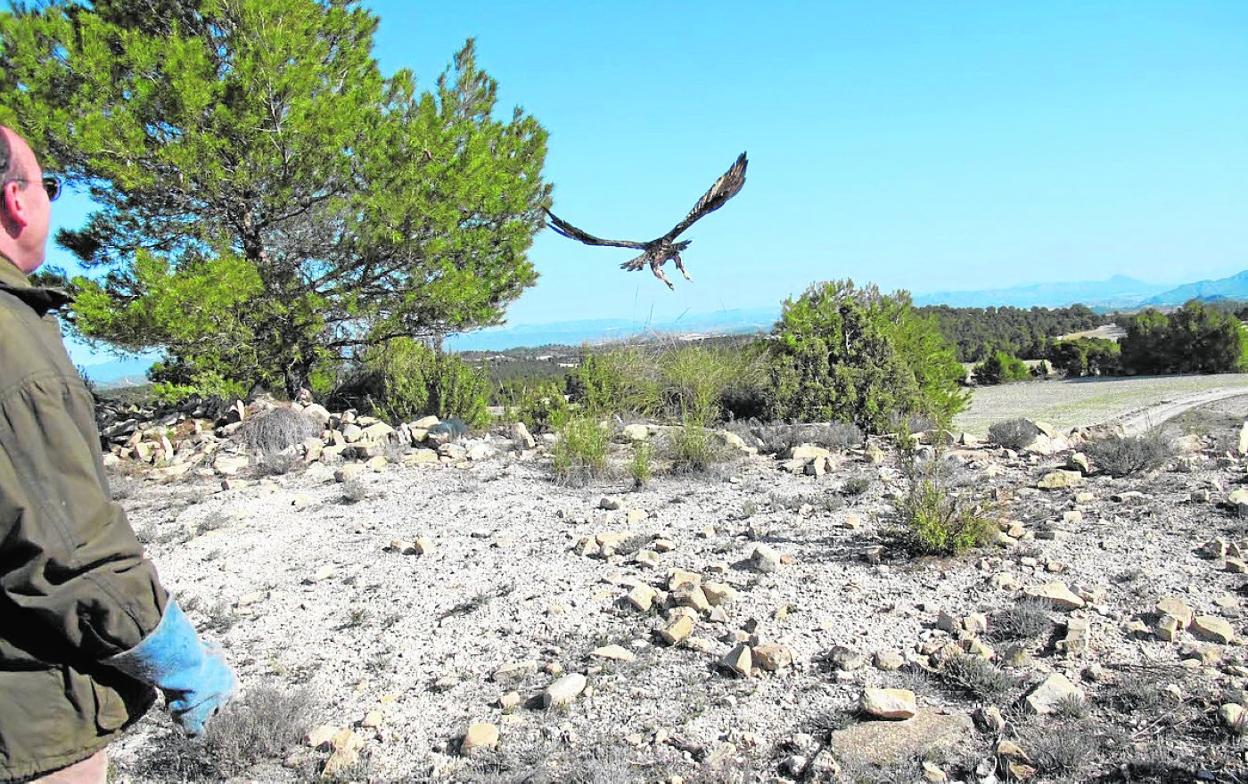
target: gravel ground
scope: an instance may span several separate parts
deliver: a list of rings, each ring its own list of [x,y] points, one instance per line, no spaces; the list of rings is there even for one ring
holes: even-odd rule
[[[613,481],[578,490],[552,485],[543,459],[502,458],[458,467],[389,468],[367,479],[372,497],[349,502],[342,485],[296,472],[223,492],[212,482],[130,483],[125,505],[166,582],[209,637],[222,643],[247,689],[312,690],[311,723],[357,728],[366,745],[358,781],[515,780],[542,770],[550,781],[659,781],[680,773],[687,781],[782,780],[781,765],[796,738],[848,722],[864,686],[915,688],[921,705],[965,714],[977,704],[912,673],[862,668],[837,673],[820,663],[838,644],[868,655],[886,649],[913,653],[918,642],[946,636],[933,628],[940,610],[959,616],[1014,606],[1021,592],[992,587],[992,578],[1008,572],[1026,587],[1058,580],[1105,594],[1091,621],[1093,650],[1085,657],[1062,658],[1045,639],[1032,646],[1032,662],[1010,669],[1020,683],[996,701],[1007,711],[1027,686],[1058,670],[1085,688],[1094,706],[1110,686],[1082,677],[1090,662],[1106,668],[1111,685],[1150,667],[1181,673],[1179,645],[1128,636],[1123,627],[1165,595],[1179,596],[1199,613],[1221,614],[1243,635],[1239,577],[1196,555],[1196,546],[1216,536],[1243,538],[1242,522],[1213,504],[1189,502],[1192,490],[1211,489],[1216,502],[1246,472],[1242,460],[1218,465],[1212,450],[1183,469],[1135,479],[1091,477],[1078,504],[1073,490],[1038,492],[1034,481],[1061,458],[1017,457],[988,447],[957,452],[959,483],[995,498],[995,515],[1022,522],[1030,533],[1055,526],[1055,539],[1024,541],[962,559],[914,559],[890,550],[878,566],[865,562],[863,552],[885,540],[895,494],[904,488],[895,454],[881,467],[855,456],[826,477],[791,476],[766,457],[745,458],[707,476],[658,479],[639,493]],[[1135,379],[1018,385],[980,391],[962,426],[996,421],[1008,401],[1036,400],[1035,416],[1061,423],[1199,389],[1198,379]],[[661,646],[650,633],[662,619],[621,608],[628,578],[662,586],[673,567],[729,583],[741,592],[722,625],[700,620],[694,634],[710,641],[706,651]],[[158,710],[115,747],[116,781],[212,780],[176,762],[189,753]],[[1242,758],[1236,741],[1205,726],[1158,735],[1126,718],[1134,754],[1207,761],[1225,773]],[[795,666],[745,679],[726,676],[714,665],[731,647],[725,635],[742,629],[791,648]],[[619,555],[605,561],[572,552],[579,538],[610,530],[670,539],[675,545],[652,570]],[[509,713],[496,706],[512,688],[532,701],[561,671],[587,674],[592,692],[558,711],[527,704]],[[327,754],[304,748],[281,767],[281,755],[239,775],[237,781],[294,781],[312,778]],[[457,737],[478,720],[501,729],[500,750],[470,761],[457,754]],[[1207,666],[1192,677],[1222,689],[1245,685],[1229,666],[1242,663],[1241,647],[1225,646],[1222,669]],[[953,773],[992,755],[993,736],[976,735],[946,764]],[[1206,418],[1186,415],[1225,439],[1242,402],[1221,401]],[[760,542],[792,559],[769,574],[755,571],[746,560]],[[510,685],[490,680],[499,666],[528,659],[541,667]],[[588,651],[614,642],[637,653],[633,663],[591,661]],[[383,551],[391,539],[432,539],[433,551],[418,557]],[[844,499],[837,491],[851,474],[873,478],[866,494]],[[379,728],[357,727],[373,709],[383,714]],[[604,494],[621,499],[618,511],[598,508]],[[1248,385],[1248,375],[1202,380]]]
[[[1027,382],[974,389],[970,407],[955,419],[957,429],[981,435],[995,422],[1022,416],[1050,422],[1061,429],[1099,424],[1179,398],[1217,390],[1242,388],[1248,393],[1248,374],[1227,374],[1223,375],[1118,378],[1114,377]]]

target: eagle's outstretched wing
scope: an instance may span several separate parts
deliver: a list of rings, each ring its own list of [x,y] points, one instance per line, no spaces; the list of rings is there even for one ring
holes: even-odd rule
[[[557,234],[579,241],[588,245],[622,247],[638,249],[645,249],[645,243],[629,241],[603,239],[589,234],[555,216],[549,209],[544,209],[545,213],[549,219],[551,227]]]
[[[745,183],[745,176],[748,163],[747,156],[743,151],[734,163],[711,187],[701,198],[685,218],[660,239],[673,240],[699,219],[719,208],[740,191]]]

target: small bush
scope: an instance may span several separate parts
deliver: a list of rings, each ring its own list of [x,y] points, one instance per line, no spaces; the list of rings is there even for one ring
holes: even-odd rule
[[[785,424],[756,425],[750,428],[750,433],[759,444],[762,452],[773,454],[780,454],[795,446],[810,444],[823,447],[833,451],[842,451],[863,445],[864,437],[862,430],[852,423],[831,422],[831,423]]]
[[[592,417],[581,416],[570,419],[559,432],[559,438],[552,450],[552,470],[557,481],[565,484],[584,485],[604,475],[607,468],[607,452],[611,435]]]
[[[1123,477],[1160,469],[1175,455],[1173,445],[1158,432],[1151,431],[1141,436],[1110,436],[1087,444],[1084,450],[1097,468],[1114,477]]]
[[[979,385],[996,385],[1027,380],[1031,378],[1031,372],[1025,362],[1007,352],[997,351],[984,361],[974,366],[972,373],[973,380]]]
[[[670,459],[673,471],[677,473],[701,473],[707,471],[714,464],[726,461],[730,456],[728,449],[718,436],[703,426],[696,424],[685,424],[668,435],[664,441],[666,456]]]
[[[1039,435],[1040,431],[1030,420],[1019,418],[995,423],[989,427],[989,436],[993,442],[1008,449],[1021,450],[1032,444]]]
[[[373,497],[376,493],[376,489],[369,483],[358,477],[353,477],[342,483],[343,500],[348,503],[358,503]]]
[[[484,375],[466,364],[457,356],[440,353],[413,339],[398,338],[369,349],[343,385],[330,396],[330,406],[336,408],[357,408],[391,422],[404,422],[431,414],[443,419],[459,418],[473,428],[488,424],[488,386]]]
[[[972,655],[958,655],[947,661],[938,674],[941,681],[947,685],[975,699],[983,701],[994,701],[1006,694],[1017,685],[1016,680],[1011,676],[981,657]]]
[[[641,442],[634,445],[632,456],[629,465],[629,473],[634,483],[634,487],[639,489],[647,485],[652,477],[652,457],[653,447],[647,442]]]
[[[859,496],[864,494],[869,490],[873,483],[871,476],[866,473],[857,473],[846,478],[842,483],[840,490],[841,494],[847,496]]]
[[[518,381],[501,386],[496,396],[505,410],[504,417],[509,421],[521,421],[533,434],[555,431],[564,425],[570,417],[571,411],[561,385],[556,382],[539,383],[532,385],[526,381]]]
[[[656,360],[649,351],[635,345],[594,352],[586,349],[581,363],[570,376],[568,384],[571,397],[587,414],[600,416],[614,414],[631,415],[645,418],[657,415],[662,407],[662,395]]]
[[[1043,773],[1050,776],[1065,776],[1072,780],[1082,780],[1081,775],[1100,756],[1104,727],[1089,718],[1073,721],[1052,720],[1019,729],[1019,745],[1027,751],[1035,765]]]
[[[1048,633],[1053,628],[1053,623],[1049,616],[1050,603],[1045,600],[1036,598],[1025,598],[1019,602],[992,615],[990,633],[992,639],[1002,641],[1033,641]]]
[[[972,549],[991,543],[997,531],[992,522],[983,516],[981,506],[972,499],[962,498],[946,486],[940,475],[936,460],[913,471],[910,477],[908,491],[896,504],[901,530],[901,543],[913,552],[924,555],[961,555]]]
[[[302,459],[288,450],[266,454],[260,462],[259,467],[262,473],[273,476],[286,474],[303,464]]]
[[[273,455],[301,443],[308,438],[321,436],[321,428],[317,423],[300,412],[285,406],[270,410],[244,422],[240,430],[241,437],[247,447],[266,456]]]
[[[311,725],[314,703],[311,693],[305,689],[288,692],[268,685],[249,689],[245,696],[231,704],[207,724],[203,746],[211,765],[225,776],[238,775],[255,763],[266,760],[279,761],[286,750],[298,743]]]

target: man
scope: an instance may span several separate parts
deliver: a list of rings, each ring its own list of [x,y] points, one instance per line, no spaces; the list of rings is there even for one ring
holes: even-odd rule
[[[159,688],[175,720],[190,734],[201,733],[206,720],[227,702],[236,682],[220,654],[206,650],[174,600],[166,594],[119,506],[111,502],[102,465],[92,398],[68,357],[50,311],[65,305],[68,298],[58,290],[33,287],[25,277],[43,263],[49,230],[50,202],[59,194],[59,181],[45,177],[32,150],[18,134],[0,125],[0,487],[0,782],[31,781],[70,784],[105,782],[107,762],[103,748],[150,707]]]

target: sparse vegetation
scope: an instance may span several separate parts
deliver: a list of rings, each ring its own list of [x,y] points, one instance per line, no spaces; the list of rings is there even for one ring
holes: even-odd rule
[[[652,458],[653,446],[648,442],[639,442],[633,446],[632,454],[629,464],[629,474],[633,481],[634,487],[639,489],[645,487],[652,478]]]
[[[1139,436],[1113,435],[1088,443],[1084,448],[1096,468],[1114,477],[1124,477],[1161,469],[1175,454],[1173,445],[1159,431],[1151,431]]]
[[[1015,678],[981,657],[973,655],[957,655],[948,660],[938,672],[938,677],[942,683],[979,701],[995,701],[1012,691],[1017,685]]]
[[[566,424],[571,415],[570,406],[564,393],[562,383],[551,381],[530,382],[525,379],[516,379],[501,385],[494,398],[504,407],[504,418],[508,421],[521,421],[532,433],[553,432]]]
[[[1105,736],[1112,726],[1101,725],[1090,719],[1068,720],[1058,717],[1019,728],[1019,744],[1027,751],[1036,767],[1045,775],[1069,777],[1066,780],[1080,780],[1089,767],[1102,753]]]
[[[664,454],[671,462],[672,471],[678,473],[703,473],[714,465],[728,460],[732,455],[726,444],[715,434],[707,428],[697,424],[686,424],[665,434],[661,442]]]
[[[344,501],[348,503],[358,503],[373,497],[378,493],[377,489],[370,483],[359,477],[351,477],[342,483],[342,496]]]
[[[281,406],[246,420],[240,430],[240,436],[248,448],[267,457],[302,443],[304,439],[321,436],[321,428],[317,423],[294,409],[285,406]]]
[[[853,497],[863,495],[871,488],[873,481],[871,477],[865,471],[847,476],[842,482],[840,488],[840,493],[846,496]]]
[[[1050,615],[1051,606],[1046,600],[1029,597],[992,614],[989,632],[992,639],[1002,641],[1035,641],[1048,633],[1054,627]]]
[[[355,407],[392,422],[404,422],[431,414],[443,420],[458,418],[471,427],[480,427],[488,422],[488,387],[483,373],[469,366],[456,356],[439,352],[414,339],[399,338],[371,348],[364,353],[358,365],[330,397],[331,404],[341,408]]]
[[[898,525],[897,538],[906,549],[921,555],[959,555],[992,542],[997,528],[985,515],[983,505],[976,499],[953,487],[942,467],[943,461],[936,459],[921,461],[911,458],[907,470],[907,489],[895,505]]]
[[[993,442],[1008,449],[1021,450],[1032,444],[1038,436],[1040,432],[1033,422],[1027,419],[1017,418],[995,423],[989,427],[989,436]]]
[[[559,438],[552,449],[552,469],[556,480],[562,484],[583,485],[605,475],[607,468],[607,456],[610,434],[595,418],[584,416],[577,416],[570,419],[559,432]]]

